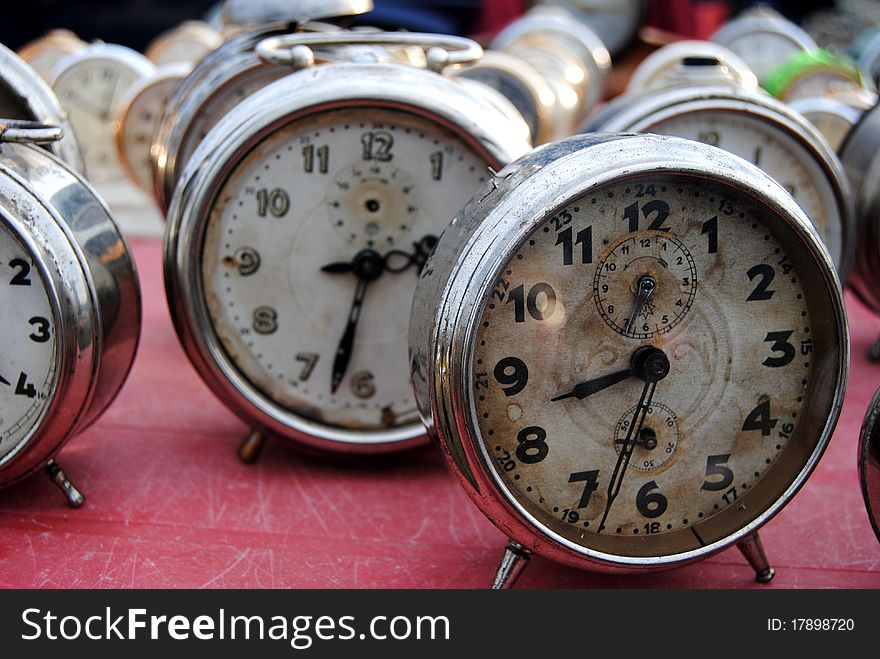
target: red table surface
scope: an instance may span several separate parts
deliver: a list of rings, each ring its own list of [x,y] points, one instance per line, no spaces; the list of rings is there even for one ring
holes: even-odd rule
[[[270,441],[256,465],[241,464],[235,450],[247,430],[204,386],[179,347],[165,303],[159,241],[139,238],[132,243],[143,287],[144,323],[139,354],[124,389],[100,422],[65,446],[58,460],[87,497],[86,507],[73,511],[46,478],[36,476],[0,492],[0,587],[101,588],[475,588],[488,586],[506,539],[472,504],[431,447],[376,464],[342,464],[302,457],[281,440]],[[864,359],[866,348],[880,332],[880,321],[848,294],[852,342],[852,369],[843,412],[829,448],[813,476],[792,502],[762,530],[763,544],[778,574],[768,586],[755,585],[751,569],[735,548],[688,567],[650,574],[610,575],[576,570],[536,557],[520,579],[519,587],[813,588],[880,588],[880,547],[871,529],[858,486],[856,446],[863,413],[880,380],[880,366]]]

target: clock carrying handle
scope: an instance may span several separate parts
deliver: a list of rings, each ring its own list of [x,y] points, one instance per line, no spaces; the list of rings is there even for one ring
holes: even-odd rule
[[[296,70],[314,65],[313,47],[342,46],[385,46],[418,47],[426,53],[426,67],[432,71],[439,72],[449,65],[466,64],[477,60],[484,54],[481,46],[472,40],[461,37],[423,33],[393,32],[359,33],[351,32],[339,33],[302,33],[283,35],[268,38],[260,42],[255,49],[258,56],[265,62],[293,66]]]
[[[0,119],[0,143],[46,144],[58,141],[63,137],[63,131],[60,127],[31,121],[7,119]]]

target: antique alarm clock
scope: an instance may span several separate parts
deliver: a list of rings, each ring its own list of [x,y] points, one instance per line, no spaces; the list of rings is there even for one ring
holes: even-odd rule
[[[53,459],[64,443],[96,420],[119,392],[133,362],[140,328],[140,294],[134,265],[126,244],[103,202],[83,179],[44,150],[31,145],[60,139],[61,129],[26,122],[5,121],[0,127],[0,289],[4,312],[3,332],[4,356],[0,365],[0,391],[3,413],[0,423],[0,487],[12,484],[42,468],[64,492],[70,505],[79,507],[85,499]]]
[[[776,179],[801,205],[816,226],[829,248],[841,278],[845,280],[852,263],[855,230],[850,187],[837,156],[814,126],[787,106],[763,93],[754,93],[725,84],[712,86],[659,88],[641,95],[626,95],[609,104],[582,126],[582,131],[633,131],[672,135],[702,142],[727,150],[752,162]]]
[[[53,29],[37,39],[26,44],[18,50],[19,56],[27,62],[46,82],[51,82],[55,68],[60,61],[69,55],[75,54],[86,48],[88,44],[82,40],[72,31],[64,29]]]
[[[410,325],[410,362],[417,403],[425,424],[472,501],[511,539],[494,586],[509,587],[532,552],[577,567],[617,571],[658,569],[686,564],[737,543],[763,582],[774,576],[756,533],[801,487],[821,457],[840,412],[848,369],[848,330],[840,285],[827,250],[807,217],[786,191],[753,165],[720,149],[664,135],[582,135],[540,147],[493,176],[446,230],[424,268],[415,294]]]
[[[189,20],[161,34],[149,43],[144,55],[158,67],[176,64],[186,64],[190,66],[194,66],[222,44],[223,40],[220,34],[205,22]]]
[[[880,223],[877,216],[880,211],[880,160],[878,154],[880,140],[880,105],[876,105],[863,115],[855,126],[851,129],[839,150],[841,160],[851,182],[854,192],[858,232],[854,267],[848,282],[850,287],[863,303],[876,313],[880,311],[880,288],[877,284],[880,273]],[[880,359],[880,338],[869,350],[869,356],[876,360]]]
[[[611,60],[607,49],[598,36],[584,24],[579,23],[569,11],[560,7],[548,6],[536,6],[504,28],[491,42],[490,47],[516,56],[541,73],[552,87],[559,104],[570,109],[574,116],[569,121],[569,133],[603,97],[606,81],[611,68]]]
[[[880,543],[880,427],[877,422],[880,417],[880,390],[878,390],[870,403],[864,419],[860,435],[858,461],[861,488],[867,511],[874,532]]]
[[[823,49],[808,51],[802,51],[795,54],[770,73],[764,83],[764,88],[772,95],[788,103],[798,99],[824,97],[832,97],[839,94],[857,91],[863,88],[861,74],[855,65],[842,56]]]
[[[190,64],[178,63],[171,65],[159,67],[151,76],[140,80],[131,88],[122,102],[118,118],[114,125],[116,143],[119,159],[128,177],[145,191],[152,192],[153,186],[153,164],[157,130],[165,109],[171,97],[191,70]]]
[[[754,91],[758,86],[757,78],[745,62],[735,54],[724,47],[709,41],[685,40],[669,44],[655,51],[639,63],[631,75],[626,88],[626,94],[642,93],[656,88],[676,85],[727,84]]]
[[[533,4],[562,6],[570,11],[576,19],[582,22],[598,35],[612,55],[618,55],[634,39],[647,14],[648,4],[647,0],[539,0]]]
[[[62,137],[42,145],[81,173],[83,169],[83,160],[67,114],[50,87],[23,59],[0,43],[0,118],[39,122],[58,127],[62,132]]]
[[[68,114],[85,162],[86,173],[90,181],[108,181],[120,179],[123,175],[117,155],[114,134],[114,125],[121,102],[128,91],[139,79],[149,77],[155,69],[154,65],[141,54],[129,48],[120,45],[95,42],[84,50],[63,60],[59,64],[52,82],[52,87]]]
[[[409,307],[418,272],[439,235],[457,211],[489,176],[489,168],[497,168],[528,150],[527,127],[453,79],[438,74],[444,67],[476,59],[482,49],[467,39],[404,33],[340,33],[287,35],[262,42],[259,54],[293,72],[245,99],[210,131],[185,169],[169,210],[165,247],[166,290],[175,327],[190,360],[217,396],[255,430],[239,451],[242,459],[252,460],[267,433],[289,439],[301,446],[325,452],[358,454],[394,451],[426,442],[412,396],[406,352]],[[425,50],[431,71],[395,63],[343,62],[313,66],[313,49],[345,45],[417,46]]]
[[[744,60],[762,83],[773,70],[799,52],[815,50],[819,47],[808,33],[773,10],[766,8],[759,8],[742,14],[724,25],[710,37],[711,41],[718,43],[728,48]]]
[[[254,48],[262,39],[303,29],[316,31],[339,30],[335,26],[324,23],[304,23],[309,20],[358,14],[372,9],[372,0],[311,0],[282,4],[273,1],[227,1],[224,7],[224,20],[233,25],[242,26],[242,31],[231,37],[201,61],[170,98],[157,131],[153,161],[154,193],[162,211],[166,212],[181,173],[188,158],[214,125],[238,103],[269,83],[291,72],[288,67],[263,61],[256,55]]]
[[[853,126],[857,124],[866,110],[873,106],[876,102],[876,96],[866,90],[861,90],[860,94],[848,94],[832,97],[802,98],[790,102],[789,106],[805,118],[816,127],[826,140],[831,148],[838,152]]]

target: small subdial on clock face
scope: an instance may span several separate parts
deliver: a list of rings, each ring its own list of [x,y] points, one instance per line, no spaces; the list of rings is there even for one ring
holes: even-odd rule
[[[253,387],[278,406],[328,427],[378,432],[418,422],[406,348],[411,303],[420,270],[440,233],[486,178],[487,159],[459,135],[425,118],[395,109],[352,107],[326,111],[293,121],[262,141],[231,171],[218,194],[206,229],[201,267],[211,323],[231,361]]]
[[[837,350],[822,314],[806,294],[823,286],[795,234],[748,196],[719,184],[682,175],[658,175],[610,184],[571,201],[527,236],[503,267],[479,315],[472,362],[474,417],[499,487],[556,536],[574,544],[615,555],[646,556],[690,551],[718,540],[756,515],[751,502],[774,500],[782,473],[796,475],[804,450],[798,434],[817,432],[808,397]],[[634,308],[639,321],[637,331],[622,331]],[[655,212],[659,200],[668,212],[659,224]],[[602,296],[595,299],[589,283],[596,278]]]
[[[54,316],[45,284],[33,261],[23,247],[4,225],[0,224],[0,304],[5,311],[0,333],[4,348],[0,364],[0,464],[14,454],[41,419],[49,403],[56,381],[56,349]]]
[[[598,311],[609,327],[625,336],[641,339],[668,332],[683,319],[690,309],[697,291],[697,273],[693,258],[682,242],[664,231],[638,231],[622,237],[611,246],[599,262],[593,280],[593,295]],[[643,212],[648,216],[655,210],[648,201],[643,207]],[[662,214],[655,221],[661,222],[669,211],[661,207]],[[638,204],[629,207],[638,213]],[[640,291],[647,284],[648,288]]]
[[[418,218],[421,203],[416,185],[408,173],[389,163],[358,163],[340,173],[333,182],[326,202],[331,223],[346,245],[361,245],[374,249],[393,249],[399,246],[408,247],[407,241]],[[393,139],[390,133],[382,133],[377,131],[372,138]]]
[[[650,472],[658,470],[669,462],[674,456],[679,445],[680,434],[675,413],[668,407],[653,400],[651,406],[646,409],[645,419],[636,437],[629,440],[636,444],[630,462],[631,467],[639,471]],[[614,442],[615,449],[619,453],[626,444],[626,440],[636,409],[631,407],[621,417],[615,429]]]

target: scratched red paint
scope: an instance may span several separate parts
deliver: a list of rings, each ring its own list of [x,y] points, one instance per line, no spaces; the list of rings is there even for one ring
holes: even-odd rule
[[[272,442],[254,467],[239,464],[234,450],[247,429],[203,386],[178,345],[164,301],[159,241],[143,239],[132,241],[144,291],[144,324],[141,347],[132,375],[114,405],[97,425],[65,447],[59,460],[89,498],[83,510],[68,510],[56,489],[40,476],[0,492],[0,586],[69,588],[172,587],[253,588],[306,587],[474,588],[488,585],[505,539],[472,505],[431,449],[371,464],[335,463],[301,457],[280,441]],[[880,322],[848,295],[853,344],[852,375],[840,423],[827,454],[807,486],[762,532],[764,545],[778,572],[770,586],[754,586],[748,565],[735,549],[686,568],[655,574],[613,576],[582,572],[536,558],[520,580],[520,587],[815,588],[880,588],[880,548],[869,526],[858,486],[855,447],[864,410],[880,379],[880,365],[867,363],[864,350],[880,331]]]

